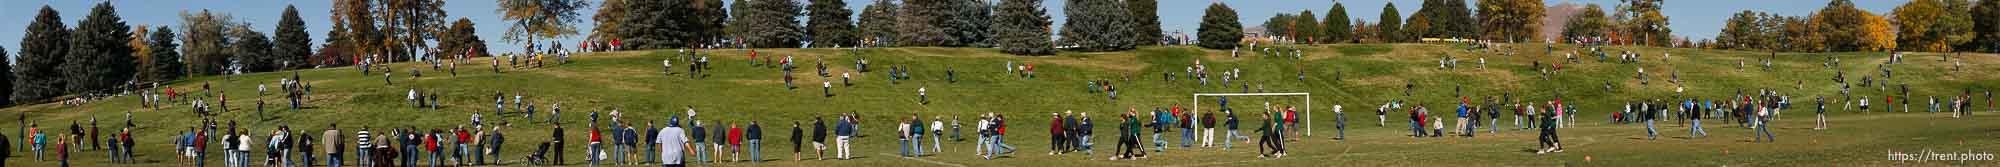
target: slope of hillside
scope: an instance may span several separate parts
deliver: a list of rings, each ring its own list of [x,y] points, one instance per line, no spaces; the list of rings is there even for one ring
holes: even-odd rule
[[[359,128],[448,128],[467,124],[475,112],[507,128],[506,158],[517,166],[535,143],[549,140],[548,108],[559,103],[570,141],[584,141],[589,112],[621,111],[639,129],[694,108],[705,125],[760,123],[765,128],[764,159],[783,161],[760,165],[801,166],[1036,166],[1040,165],[1137,166],[1221,166],[1336,164],[1361,166],[1392,165],[1435,166],[1486,162],[1497,166],[1620,165],[1672,162],[1702,165],[1776,166],[1831,163],[1865,165],[1898,164],[1880,159],[1882,150],[1996,148],[1993,117],[1951,119],[1943,113],[1866,113],[1841,109],[1840,86],[1831,80],[1838,71],[1852,81],[1881,74],[1876,65],[1889,59],[1888,53],[1785,53],[1618,47],[1604,48],[1613,52],[1632,51],[1643,55],[1638,63],[1603,62],[1584,56],[1576,64],[1560,60],[1562,53],[1579,49],[1562,45],[1545,54],[1542,44],[1512,44],[1513,56],[1450,45],[1412,44],[1294,46],[1305,52],[1300,59],[1268,56],[1246,49],[1236,58],[1227,50],[1209,50],[1192,47],[1146,47],[1132,51],[1025,57],[1002,54],[992,49],[942,48],[821,49],[759,49],[757,60],[791,58],[799,63],[793,90],[785,87],[782,70],[770,66],[752,67],[746,50],[702,50],[711,59],[712,71],[691,78],[686,62],[672,50],[634,51],[577,54],[573,63],[536,68],[505,68],[494,74],[484,58],[461,64],[455,75],[431,69],[428,64],[405,63],[388,65],[397,72],[390,78],[348,67],[195,78],[165,84],[192,93],[207,83],[228,96],[227,111],[209,119],[237,123],[253,132],[269,132],[284,124],[317,135],[318,130],[335,123],[350,135]],[[1260,162],[1245,142],[1233,149],[1172,149],[1138,161],[1104,161],[1114,147],[1117,112],[1193,105],[1191,94],[1244,92],[1312,92],[1312,136],[1289,144],[1295,149],[1284,159]],[[1576,127],[1562,130],[1567,153],[1533,156],[1533,132],[1512,130],[1503,117],[1500,134],[1466,138],[1411,139],[1402,111],[1391,111],[1385,127],[1374,127],[1370,110],[1394,99],[1428,107],[1448,120],[1460,97],[1478,98],[1505,95],[1525,103],[1541,103],[1557,97],[1580,110]],[[1643,125],[1607,123],[1608,114],[1633,101],[1685,97],[1720,100],[1769,89],[1792,97],[1795,106],[1776,124],[1781,144],[1754,144],[1744,139],[1750,131],[1719,120],[1705,120],[1710,137],[1686,139],[1686,129],[1670,120],[1660,122],[1661,140],[1646,140]],[[48,130],[96,119],[105,133],[113,132],[129,111],[139,143],[139,158],[154,165],[168,165],[172,136],[205,118],[192,115],[187,101],[172,101],[158,110],[142,109],[138,97],[122,96],[75,106],[41,104],[10,107],[0,112],[21,114]],[[1905,63],[1881,66],[1893,69],[1892,85],[1907,85],[1914,98],[1956,95],[1964,90],[1983,91],[2000,86],[1994,55],[1965,55],[1966,69],[1954,71],[1938,54],[1918,53],[1905,56]],[[831,121],[837,112],[863,115],[866,138],[859,139],[854,153],[867,158],[847,161],[790,161],[789,124],[800,123],[807,130],[815,118]],[[940,116],[948,124],[965,124],[966,141],[946,142],[944,153],[911,160],[895,158],[893,122],[914,116],[929,120]],[[1084,112],[1097,121],[1096,156],[1048,156],[1047,113]],[[985,113],[1004,114],[1012,127],[1007,142],[1021,151],[1005,159],[981,160],[971,152],[974,118]],[[315,86],[304,110],[288,111],[282,93],[256,93],[259,83],[276,90],[279,79],[296,75]],[[1245,123],[1262,120],[1254,113],[1264,104],[1304,107],[1303,97],[1240,97],[1229,99]],[[1827,96],[1834,130],[1810,130],[1815,96]],[[496,92],[511,106],[516,95],[540,108],[532,121],[514,109],[494,116]],[[1225,71],[1242,71],[1240,80],[1210,79],[1208,85],[1188,77],[1186,69],[1199,61],[1214,77]],[[412,90],[440,95],[441,109],[418,109],[403,98]],[[1884,95],[1900,94],[1899,87],[1859,87],[1851,90],[1856,100],[1865,95],[1879,105]],[[1349,140],[1334,141],[1334,106],[1342,106],[1350,125]],[[106,166],[101,151],[82,151],[73,156],[81,166]],[[1109,80],[1119,91],[1116,98],[1089,92],[1088,81]],[[1007,64],[1035,66],[1036,78],[1023,78],[1004,70]],[[911,69],[911,80],[892,81],[886,75],[891,67]],[[54,162],[35,162],[18,151],[8,165],[43,166]],[[1440,69],[1438,61],[1446,56],[1458,59],[1458,68]],[[1201,112],[1215,112],[1215,99],[1205,98]],[[1533,65],[1562,67],[1545,77]],[[1754,63],[1775,57],[1772,70],[1763,70]],[[870,72],[856,71],[855,60],[867,59]],[[830,70],[831,78],[814,75],[820,62]],[[672,73],[662,73],[661,60],[673,59]],[[821,82],[832,82],[831,96],[822,96]],[[1822,67],[1829,57],[1842,60],[1837,68]],[[568,155],[580,156],[584,146],[571,144]],[[918,89],[925,90],[930,104],[920,104]],[[1163,135],[1178,146],[1179,132]],[[20,126],[18,121],[0,121],[0,127]],[[423,78],[409,77],[411,69],[422,70]],[[1651,82],[1635,79],[1642,68]],[[193,97],[216,101],[217,97],[196,93]],[[842,85],[841,75],[851,74],[850,85]],[[257,112],[257,100],[265,100],[264,113]],[[578,156],[566,164],[584,164]],[[1683,79],[1679,87],[1667,79]],[[1918,100],[1909,107],[1928,105]]]

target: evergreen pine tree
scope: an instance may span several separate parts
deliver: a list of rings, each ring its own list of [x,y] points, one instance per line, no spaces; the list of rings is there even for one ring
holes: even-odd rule
[[[1202,21],[1198,29],[1197,37],[1199,40],[1199,46],[1212,49],[1234,49],[1243,38],[1242,25],[1239,23],[1236,12],[1225,4],[1219,3],[1212,3],[1205,11]]]
[[[1294,24],[1294,34],[1297,43],[1305,44],[1318,43],[1323,38],[1322,35],[1324,31],[1320,29],[1317,17],[1311,10],[1306,10],[1297,15],[1296,20],[1291,24]]]
[[[233,66],[245,73],[271,71],[276,67],[271,51],[272,45],[267,36],[263,33],[252,30],[248,25],[239,25],[229,31],[230,40],[227,51],[230,56],[222,67],[228,68]]]
[[[960,46],[960,40],[949,27],[954,15],[953,3],[958,2],[953,0],[905,0],[899,9],[891,15],[896,18],[897,43],[903,46]]]
[[[1158,14],[1158,4],[1157,0],[1127,0],[1126,3],[1133,24],[1135,44],[1141,46],[1145,46],[1158,45],[1164,42],[1164,35]]]
[[[1345,43],[1353,40],[1353,32],[1351,23],[1344,6],[1336,1],[1332,8],[1328,10],[1321,27],[1325,31],[1324,36],[1325,39],[1319,40],[1322,43]]]
[[[695,46],[696,34],[703,31],[692,27],[699,23],[694,20],[691,0],[647,0],[645,1],[630,1],[621,3],[626,8],[617,29],[618,33],[614,39],[620,39],[623,44],[622,49],[634,50],[643,49],[658,49],[691,47]]]
[[[133,77],[135,65],[133,63],[135,59],[131,54],[135,50],[126,44],[131,36],[130,28],[121,17],[117,15],[116,9],[108,2],[101,2],[82,20],[78,21],[77,29],[72,35],[66,61],[58,67],[66,81],[67,89],[69,93],[100,93],[112,91],[115,87],[123,84]]]
[[[1406,42],[1407,40],[1401,32],[1402,22],[1401,24],[1402,17],[1392,2],[1384,5],[1384,8],[1378,19],[1380,23],[1376,26],[1380,27],[1375,31],[1384,43],[1389,43]]]
[[[840,47],[848,47],[855,46],[856,41],[854,25],[850,18],[853,14],[853,11],[847,9],[846,4],[843,0],[812,0],[807,8],[810,16],[807,25],[806,36],[810,37],[813,47],[821,48]]]
[[[285,69],[305,67],[309,64],[306,57],[313,53],[312,50],[310,35],[304,30],[305,23],[298,14],[296,8],[288,5],[282,16],[275,30],[274,45],[272,52],[275,56],[280,69]]]
[[[12,66],[13,66],[9,59],[6,58],[8,52],[4,47],[0,47],[0,106],[11,106],[12,102],[10,98],[14,91],[14,76]]]
[[[11,97],[13,102],[22,103],[30,103],[42,101],[64,94],[65,80],[58,67],[64,62],[70,48],[70,31],[61,19],[59,13],[51,7],[45,5],[38,12],[34,20],[26,29],[26,33],[20,43],[20,51],[16,57],[14,91]]]
[[[165,26],[161,26],[151,32],[147,46],[151,48],[150,56],[153,60],[146,67],[151,68],[144,70],[149,73],[143,81],[160,82],[170,81],[179,78],[185,75],[184,64],[178,49],[179,45],[175,43],[176,38],[174,32]]]
[[[1068,0],[1064,10],[1067,17],[1061,32],[1062,44],[1075,45],[1077,50],[1084,51],[1112,51],[1129,50],[1134,48],[1133,32],[1129,15],[1130,11],[1125,9],[1125,5],[1117,0]]]
[[[738,21],[746,22],[744,39],[746,44],[758,48],[795,48],[800,46],[804,40],[804,31],[796,19],[802,14],[802,8],[796,1],[788,0],[760,0],[748,2],[748,17]]]
[[[858,38],[864,41],[870,41],[873,43],[862,43],[866,45],[877,46],[899,46],[900,33],[898,31],[899,18],[897,14],[901,7],[897,4],[888,0],[876,0],[876,2],[869,5],[864,8],[857,22]]]
[[[1041,5],[1042,0],[1002,0],[998,6],[994,20],[995,41],[1002,52],[1021,55],[1049,55],[1055,52],[1051,45],[1049,27],[1052,23]]]
[[[991,17],[993,5],[989,4],[984,0],[953,0],[954,10],[950,24],[946,24],[950,31],[958,38],[957,46],[974,47],[979,47],[983,48],[992,46],[991,37]]]

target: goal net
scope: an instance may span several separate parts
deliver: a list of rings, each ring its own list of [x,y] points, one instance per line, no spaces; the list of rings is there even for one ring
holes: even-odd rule
[[[1305,136],[1310,136],[1311,128],[1311,115],[1312,105],[1310,93],[1298,92],[1300,93],[1197,93],[1193,94],[1192,109],[1194,120],[1200,120],[1201,112],[1209,112],[1209,110],[1202,110],[1204,100],[1214,103],[1222,103],[1223,98],[1228,98],[1228,102],[1236,104],[1240,106],[1245,104],[1254,106],[1252,110],[1239,110],[1239,111],[1262,112],[1266,110],[1254,108],[1260,108],[1268,102],[1277,102],[1269,104],[1278,105],[1298,106],[1302,110],[1299,116],[1298,121],[1302,126]],[[1304,102],[1299,102],[1286,99],[1272,98],[1270,97],[1304,97]],[[1219,107],[1214,109],[1214,112],[1220,112],[1222,105],[1229,105],[1227,104],[1215,104]],[[1238,118],[1242,121],[1257,121],[1247,118]],[[1197,127],[1203,126],[1200,121],[1195,121]],[[1271,119],[1277,119],[1276,115]],[[1237,108],[1247,108],[1245,107],[1234,107]]]

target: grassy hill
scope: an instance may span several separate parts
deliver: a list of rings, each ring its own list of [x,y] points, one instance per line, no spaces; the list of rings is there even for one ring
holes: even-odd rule
[[[504,117],[494,116],[493,94],[520,95],[540,107],[535,120],[546,119],[549,105],[560,103],[571,141],[585,141],[586,112],[624,111],[626,120],[661,121],[692,106],[706,124],[760,122],[767,130],[763,156],[774,166],[1032,166],[1055,165],[1108,166],[1242,166],[1265,165],[1306,166],[1436,166],[1470,164],[1501,166],[1607,165],[1784,166],[1819,164],[1847,164],[1867,166],[1996,164],[1992,161],[1910,163],[1885,160],[1884,151],[1954,150],[2000,148],[1998,124],[1992,116],[1952,119],[1943,113],[1893,113],[1840,110],[1839,85],[1831,81],[1836,72],[1844,72],[1850,81],[1880,73],[1876,66],[1889,59],[1888,53],[1777,53],[1636,47],[1605,47],[1612,53],[1630,51],[1644,55],[1639,63],[1601,62],[1586,56],[1578,63],[1561,62],[1563,67],[1545,78],[1531,64],[1550,65],[1578,47],[1561,45],[1546,53],[1542,44],[1508,44],[1513,56],[1455,45],[1417,44],[1279,46],[1304,50],[1302,59],[1272,57],[1245,50],[1241,57],[1230,57],[1230,51],[1183,47],[1148,47],[1126,52],[1072,53],[1038,57],[1011,56],[992,49],[940,48],[825,49],[760,49],[758,57],[791,56],[802,65],[796,73],[798,89],[786,89],[778,68],[750,66],[744,50],[702,50],[712,58],[713,71],[692,79],[674,50],[632,51],[578,54],[573,63],[537,68],[505,68],[494,74],[483,57],[462,65],[455,76],[415,63],[391,64],[397,73],[386,84],[382,75],[348,67],[249,74],[231,77],[201,77],[166,83],[185,92],[198,91],[204,83],[229,96],[228,110],[212,119],[236,122],[254,132],[268,132],[283,124],[312,133],[336,122],[348,134],[365,125],[380,133],[386,127],[446,128],[468,124],[471,114],[484,113],[488,123],[510,122],[505,154],[514,166],[538,142],[547,141],[550,125],[511,113]],[[1253,146],[1241,143],[1234,149],[1172,149],[1138,161],[1106,161],[1114,146],[1116,112],[1191,105],[1191,93],[1250,92],[1312,92],[1312,136],[1290,143],[1292,155],[1276,160],[1257,160]],[[1474,138],[1410,138],[1402,113],[1390,113],[1387,127],[1373,126],[1372,108],[1394,99],[1428,105],[1445,117],[1461,95],[1475,98],[1508,94],[1520,101],[1548,101],[1558,94],[1580,110],[1578,126],[1561,130],[1568,152],[1536,156],[1533,132],[1508,129]],[[1751,144],[1748,130],[1714,119],[1706,121],[1711,137],[1686,139],[1687,128],[1668,121],[1659,124],[1664,137],[1646,141],[1643,125],[1609,123],[1604,118],[1629,101],[1675,98],[1677,85],[1666,81],[1674,74],[1684,81],[1685,97],[1716,100],[1768,88],[1793,97],[1796,106],[1774,125],[1780,143]],[[20,114],[48,129],[67,129],[67,122],[98,119],[104,132],[116,131],[128,110],[134,119],[140,165],[172,165],[170,136],[199,122],[186,101],[173,102],[158,111],[140,108],[138,97],[121,96],[82,105],[38,104],[10,107],[0,112]],[[914,160],[895,157],[894,121],[908,116],[958,118],[970,139],[976,114],[1000,113],[1010,118],[1008,143],[1021,149],[1016,155],[990,161],[972,155],[972,141],[946,142],[947,152]],[[1883,65],[1895,71],[1889,83],[1908,86],[1914,97],[1955,95],[1964,90],[1983,91],[2000,86],[1999,60],[1988,54],[1967,54],[1963,71],[1953,71],[1938,53],[1912,53],[1903,64]],[[848,112],[862,114],[866,137],[858,139],[854,153],[865,158],[842,161],[790,161],[787,123],[798,121],[808,130],[812,119]],[[1097,123],[1097,156],[1048,155],[1047,112],[1088,112]],[[315,87],[305,110],[286,111],[282,93],[256,94],[257,85],[266,84],[275,90],[279,79],[296,74]],[[1181,73],[1198,60],[1213,73],[1241,69],[1243,79],[1224,85],[1216,78],[1205,86]],[[1231,107],[1252,112],[1263,103],[1304,107],[1304,99],[1293,97],[1231,97]],[[1832,130],[1812,130],[1812,96],[1828,96]],[[403,99],[411,89],[442,95],[440,110],[418,109]],[[1349,140],[1333,141],[1333,106],[1343,106],[1350,122]],[[1090,80],[1111,80],[1119,89],[1117,100],[1087,92]],[[1030,79],[1007,74],[1003,67],[1010,62],[1036,65],[1038,77]],[[1882,96],[1901,93],[1893,87],[1863,88],[1856,84],[1852,94],[1880,101]],[[72,156],[82,166],[110,166],[100,151],[84,151]],[[53,162],[33,162],[32,153],[16,152],[9,166],[50,166]],[[892,82],[885,76],[890,66],[911,68],[913,80]],[[567,164],[582,165],[583,145],[570,145]],[[1446,55],[1460,60],[1458,69],[1440,69],[1437,62]],[[835,77],[814,76],[814,63],[825,63]],[[678,59],[671,75],[661,73],[660,59]],[[821,81],[835,82],[832,97],[820,96]],[[872,72],[856,72],[853,61],[867,58]],[[1765,58],[1775,58],[1771,71],[1762,70],[1754,64]],[[916,91],[926,88],[931,104],[920,104]],[[266,113],[255,112],[257,98],[269,100]],[[1634,76],[1641,67],[1652,81],[1643,85]],[[851,73],[853,86],[840,86],[839,74]],[[1838,69],[1821,66],[1829,57],[1842,60]],[[1203,112],[1214,112],[1214,98],[1201,102]],[[408,77],[410,69],[422,69],[423,78]],[[0,127],[19,127],[19,121],[0,121]],[[945,70],[955,71],[957,82],[947,81]],[[1258,121],[1257,116],[1244,113],[1243,122]],[[1512,129],[1510,118],[1503,118],[1500,126]],[[1164,135],[1178,145],[1178,132]],[[1179,73],[1174,81],[1164,79],[1167,72]]]

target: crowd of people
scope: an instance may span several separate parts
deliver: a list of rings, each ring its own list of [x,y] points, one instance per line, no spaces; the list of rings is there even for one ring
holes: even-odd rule
[[[282,124],[261,135],[231,120],[217,120],[216,114],[230,111],[224,91],[202,84],[199,96],[155,83],[151,89],[141,89],[141,108],[157,111],[176,101],[188,101],[189,112],[203,117],[172,137],[174,155],[181,166],[206,166],[209,152],[220,149],[223,166],[311,166],[323,161],[326,166],[384,166],[563,165],[570,145],[585,147],[582,158],[590,164],[634,165],[653,164],[676,166],[691,163],[765,162],[765,144],[767,122],[780,120],[719,119],[698,117],[693,105],[685,113],[653,118],[622,118],[625,113],[613,108],[600,125],[598,112],[589,112],[582,142],[566,142],[570,136],[563,126],[561,102],[552,103],[544,120],[536,121],[537,106],[518,92],[509,106],[505,92],[495,91],[493,117],[500,118],[498,123],[489,123],[480,112],[471,112],[469,120],[449,126],[376,129],[366,125],[347,130],[330,123],[319,133]],[[1265,102],[1255,122],[1242,122],[1225,96],[1216,111],[1185,111],[1178,103],[1143,113],[1135,106],[1115,116],[1115,146],[1110,160],[1144,159],[1149,154],[1165,154],[1174,140],[1167,137],[1179,131],[1179,150],[1217,147],[1214,140],[1217,127],[1225,130],[1220,149],[1231,149],[1236,141],[1257,145],[1259,158],[1277,159],[1290,153],[1286,143],[1302,141],[1302,131],[1299,107]],[[1517,130],[1537,129],[1537,154],[1564,152],[1558,129],[1576,126],[1577,106],[1565,104],[1559,92],[1544,101],[1502,93],[1499,97],[1457,94],[1456,123],[1448,132],[1444,116],[1431,113],[1426,102],[1411,104],[1393,99],[1377,108],[1378,126],[1385,126],[1388,112],[1406,111],[1413,138],[1441,137],[1447,134],[1471,138],[1485,126],[1487,133],[1499,133],[1501,113],[1511,108]],[[1711,99],[1676,94],[1668,98],[1627,102],[1619,111],[1606,114],[1613,125],[1643,124],[1647,140],[1655,140],[1660,133],[1655,124],[1662,119],[1673,119],[1688,127],[1690,139],[1708,136],[1702,120],[1732,121],[1755,132],[1753,142],[1776,142],[1770,127],[1782,110],[1792,108],[1791,96],[1765,89],[1747,95],[1740,92],[1733,96]],[[71,152],[84,150],[83,143],[93,150],[104,150],[112,163],[139,163],[133,157],[130,113],[124,127],[107,139],[98,139],[97,120],[92,117],[87,126],[72,121],[71,135],[52,134],[22,116],[21,148],[32,148],[38,161],[45,150],[53,150],[56,160],[67,167]],[[834,150],[831,159],[853,159],[852,147],[861,136],[862,115],[852,112],[827,115],[834,119],[792,120],[788,136],[793,161],[829,159],[826,150]],[[895,136],[900,157],[913,158],[945,155],[947,144],[962,145],[960,115],[940,114],[931,115],[896,116]],[[1085,157],[1094,157],[1096,120],[1083,111],[1050,112],[1048,156],[1082,153]],[[1002,113],[974,114],[974,155],[987,160],[1012,156],[1016,148],[1006,143],[1008,120]],[[535,141],[528,156],[507,159],[500,154],[507,137],[501,128],[514,126],[507,113],[520,113],[527,124],[539,123],[549,126],[550,140]],[[1941,101],[1933,95],[1921,111],[1953,113],[1953,117],[1970,116],[1977,100],[1971,88]],[[304,109],[313,87],[295,72],[292,77],[279,79],[276,83],[293,112]],[[662,62],[664,76],[674,75],[675,58],[687,66],[690,78],[709,74],[708,56],[684,50]],[[756,50],[747,51],[750,65],[781,69],[787,89],[792,88],[793,57],[767,56],[759,63]],[[405,99],[416,109],[440,110],[438,91],[409,88]],[[1912,97],[1905,86],[1901,94],[1881,95],[1886,112],[1908,112]],[[1086,80],[1088,93],[1104,93],[1110,100],[1118,100],[1118,89],[1109,78]],[[1240,68],[1220,72],[1221,86],[1227,90],[1236,81],[1246,93],[1251,91]],[[1842,86],[1841,103],[1858,102],[1860,111],[1871,111],[1868,94],[1852,101],[1842,72],[1834,81]],[[1007,62],[1008,76],[1034,79],[1036,70],[1032,64]],[[1827,128],[1825,115],[1829,98],[1814,97],[1815,130]],[[556,43],[548,52],[527,55],[530,67],[539,67],[544,53],[566,61],[569,54]],[[889,84],[911,79],[912,68],[893,64],[888,71]],[[1208,69],[1197,60],[1183,72],[1207,86]],[[590,51],[616,50],[619,41],[581,43],[579,48]],[[821,61],[816,68],[823,81],[823,96],[832,97],[831,74]],[[1336,140],[1345,140],[1346,116],[1335,104]],[[1257,53],[1303,58],[1302,50],[1263,48]],[[263,114],[267,88],[258,84],[255,112]],[[1459,60],[1447,55],[1438,60],[1440,70],[1455,69]],[[1640,54],[1628,52],[1618,55],[1621,63],[1640,63]],[[493,59],[496,73],[503,58],[514,68],[518,59],[511,54]],[[376,57],[360,60],[364,75],[371,75]],[[918,86],[918,103],[929,105],[928,86]],[[1538,60],[1534,67],[1551,76],[1561,63],[1553,63],[1544,68]],[[868,59],[856,58],[855,69],[867,73]],[[1151,132],[1152,153],[1141,143],[1148,128]],[[1632,79],[1644,85],[1648,75],[1640,68]],[[385,85],[395,84],[389,67],[384,69]],[[1255,127],[1251,134],[1238,133],[1240,123]],[[842,86],[851,86],[848,72],[840,74]],[[1169,81],[1179,78],[1171,70],[1162,75]],[[213,110],[205,100],[213,98],[221,108]],[[1891,73],[1885,68],[1878,76],[1887,81]],[[956,71],[948,70],[947,80],[957,80]],[[1405,86],[1405,97],[1415,90],[1414,84]],[[1670,84],[1684,84],[1674,73]],[[1873,78],[1863,78],[1863,87],[1871,86]],[[1993,106],[1991,92],[1985,93],[1989,107]],[[1590,47],[1603,60],[1606,52]],[[411,68],[412,81],[421,74]],[[1132,84],[1128,75],[1119,85]],[[1887,84],[1872,84],[1886,90]],[[1566,56],[1573,64],[1576,56]]]

